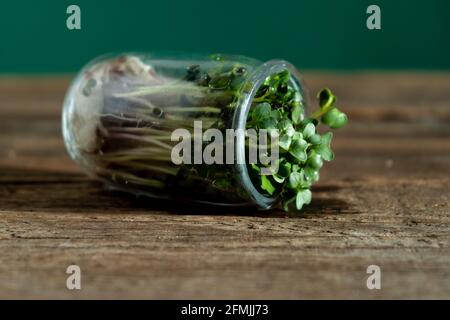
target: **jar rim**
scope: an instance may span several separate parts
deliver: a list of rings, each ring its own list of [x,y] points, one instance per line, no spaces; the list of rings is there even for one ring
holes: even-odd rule
[[[266,78],[274,74],[287,70],[290,72],[290,83],[296,90],[300,92],[303,100],[304,100],[305,112],[307,111],[308,96],[301,76],[297,69],[289,62],[282,60],[269,60],[257,68],[249,77],[245,83],[251,85],[241,90],[241,95],[237,103],[238,106],[234,113],[232,127],[235,130],[241,130],[245,131],[246,127],[247,119],[254,97]],[[235,168],[238,174],[238,179],[241,185],[254,203],[263,209],[269,209],[276,204],[278,197],[268,197],[259,192],[252,181],[249,174],[245,159],[245,137],[239,135],[235,144],[235,150],[236,159]]]

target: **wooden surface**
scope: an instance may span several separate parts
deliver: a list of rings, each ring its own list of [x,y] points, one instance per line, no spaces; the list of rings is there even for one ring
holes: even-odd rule
[[[287,216],[280,212],[263,212],[180,207],[173,203],[160,203],[104,191],[100,185],[83,175],[66,155],[60,131],[60,109],[69,78],[29,78],[5,77],[0,80],[0,298],[225,298],[279,299],[324,298],[450,298],[450,74],[320,74],[305,75],[312,93],[324,86],[332,87],[340,99],[340,105],[349,115],[351,125],[335,134],[336,160],[324,168],[321,181],[314,190],[314,199],[303,215]],[[66,267],[71,264],[79,264],[82,274],[82,291],[66,290]],[[366,269],[370,264],[381,267],[382,290],[368,290]]]

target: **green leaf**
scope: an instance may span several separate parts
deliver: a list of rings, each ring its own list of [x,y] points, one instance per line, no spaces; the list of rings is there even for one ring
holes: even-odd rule
[[[276,121],[280,121],[282,117],[280,110],[276,109],[277,110],[272,110],[270,113],[270,117],[276,120]]]
[[[288,151],[292,141],[292,137],[286,134],[285,134],[281,136],[279,140],[279,146],[283,149],[287,151]]]
[[[321,145],[325,145],[329,147],[330,147],[333,136],[333,134],[332,132],[328,132],[324,134],[321,137]]]
[[[289,124],[285,129],[286,134],[291,137],[296,133],[296,131],[292,124]]]
[[[300,172],[292,172],[289,176],[288,187],[292,189],[296,189],[298,187],[302,180],[303,176]]]
[[[323,159],[323,160],[330,161],[334,159],[334,155],[330,147],[331,142],[333,135],[331,132],[327,132],[326,134],[322,135],[321,139],[321,143],[316,149],[317,153],[321,155]]]
[[[324,115],[321,119],[322,123],[326,124],[327,125],[331,128],[333,129],[337,129],[342,127],[346,125],[348,121],[347,115],[336,108],[333,108]]]
[[[272,195],[275,191],[276,190],[274,186],[272,184],[269,179],[266,175],[261,175],[261,188],[269,193],[269,195]]]
[[[323,162],[322,157],[321,155],[315,152],[314,152],[308,157],[307,164],[307,165],[314,169],[319,169],[323,166]]]
[[[296,131],[292,137],[293,140],[299,140],[303,139],[303,134],[300,132]]]
[[[302,97],[300,93],[301,92],[295,91],[294,94],[293,99],[292,97],[293,102],[299,105],[301,104]]]
[[[311,179],[306,175],[306,171],[303,169],[298,172],[300,173],[302,178],[298,186],[297,185],[297,190],[300,189],[308,189],[311,187],[312,183]]]
[[[292,167],[291,163],[288,162],[284,159],[282,159],[279,164],[278,175],[282,177],[288,177],[291,172],[291,167]]]
[[[278,122],[278,129],[282,132],[286,134],[291,137],[295,134],[296,131],[292,124],[292,122],[288,119],[284,119]]]
[[[287,70],[285,70],[283,71],[278,74],[277,75],[279,82],[283,83],[287,83],[289,80],[291,76],[289,71]]]
[[[318,181],[320,177],[318,169],[313,168],[309,167],[308,167],[304,170],[306,178],[309,184],[311,184]]]
[[[309,143],[311,143],[313,145],[317,145],[321,143],[321,136],[319,134],[315,134],[313,135],[308,139]]]
[[[312,123],[313,125],[317,126],[319,122],[318,121],[317,119],[311,118],[307,118],[303,120],[302,121],[300,125],[305,128],[308,123]]]
[[[296,197],[296,206],[297,210],[301,210],[305,204],[310,204],[312,198],[312,194],[310,190],[308,189],[298,190]]]
[[[265,102],[255,106],[252,115],[252,120],[257,122],[261,121],[266,118],[270,117],[271,111],[271,107],[269,103]]]
[[[278,129],[281,131],[285,131],[288,126],[292,125],[291,121],[288,119],[283,119],[278,122]]]
[[[297,105],[293,108],[291,117],[294,124],[298,124],[302,119],[302,107],[301,109],[300,105]]]
[[[307,160],[307,155],[306,150],[308,146],[308,144],[305,140],[301,139],[297,139],[293,141],[292,142],[289,151],[290,154],[297,159],[297,160],[302,162]]]
[[[314,135],[316,131],[314,124],[310,123],[308,123],[305,127],[303,131],[303,135],[305,139],[307,139]]]
[[[321,146],[317,151],[322,157],[324,160],[328,161],[332,161],[334,158],[334,154],[330,148],[325,146]]]
[[[268,129],[266,130],[273,129],[277,129],[277,123],[275,119],[271,118],[267,118],[263,119],[258,123],[261,130],[262,129]]]
[[[333,94],[330,89],[326,88],[324,88],[318,93],[319,104],[321,108],[327,108],[335,104],[336,100],[336,98]]]

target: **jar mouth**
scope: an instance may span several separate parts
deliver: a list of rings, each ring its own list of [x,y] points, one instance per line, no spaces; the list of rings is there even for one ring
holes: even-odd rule
[[[291,76],[289,81],[293,88],[301,93],[305,109],[307,111],[308,96],[304,86],[302,85],[303,81],[301,75],[295,67],[287,61],[281,60],[271,60],[266,62],[256,69],[249,77],[238,101],[238,106],[234,114],[232,125],[234,130],[241,130],[245,131],[246,127],[247,119],[253,100],[258,90],[267,77],[281,72],[285,70],[289,71]],[[235,168],[238,174],[238,179],[241,185],[256,205],[263,209],[270,209],[277,201],[279,197],[268,197],[260,193],[254,185],[250,177],[245,159],[246,155],[245,148],[245,137],[242,135],[238,135],[235,145],[235,149],[236,161]]]

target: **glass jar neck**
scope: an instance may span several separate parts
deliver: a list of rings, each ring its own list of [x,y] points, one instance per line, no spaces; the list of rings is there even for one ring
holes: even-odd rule
[[[294,89],[300,92],[304,100],[305,110],[307,110],[307,92],[302,84],[302,80],[300,75],[296,68],[288,62],[281,60],[270,60],[260,66],[250,75],[242,89],[240,97],[237,104],[238,106],[235,111],[233,116],[232,129],[245,131],[248,115],[254,98],[258,90],[268,76],[282,72],[286,69],[291,73],[290,84]],[[254,185],[249,174],[246,162],[245,137],[242,135],[238,135],[235,147],[236,162],[235,167],[238,177],[239,182],[251,199],[257,205],[263,209],[267,209],[273,206],[277,201],[277,197],[268,197],[260,193]]]

